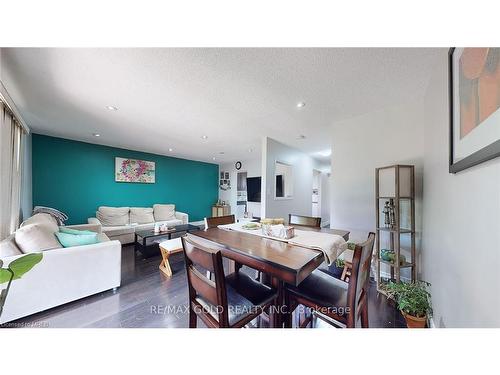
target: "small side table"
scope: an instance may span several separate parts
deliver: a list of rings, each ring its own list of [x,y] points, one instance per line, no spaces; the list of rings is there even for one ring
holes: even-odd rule
[[[169,262],[169,256],[175,253],[182,252],[183,250],[182,242],[180,236],[178,238],[167,240],[160,243],[159,246],[162,258],[162,260],[159,266],[160,271],[168,277],[172,277],[172,271]]]
[[[231,210],[230,205],[213,205],[212,208],[212,217],[217,217],[230,215]]]

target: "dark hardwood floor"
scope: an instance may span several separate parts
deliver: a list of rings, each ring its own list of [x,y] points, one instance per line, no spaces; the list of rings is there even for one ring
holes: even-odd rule
[[[122,255],[122,285],[116,292],[108,291],[73,302],[6,324],[1,327],[24,327],[73,328],[89,327],[100,328],[188,328],[187,295],[187,286],[183,253],[174,254],[171,258],[171,265],[174,275],[170,279],[164,276],[159,270],[160,256],[147,259],[135,253],[133,245],[123,246]],[[398,310],[381,295],[377,295],[375,286],[372,282],[369,297],[369,323],[371,328],[394,328],[405,327],[405,322]],[[332,327],[320,319],[316,319],[315,327]],[[204,327],[202,322],[198,320],[198,327]]]

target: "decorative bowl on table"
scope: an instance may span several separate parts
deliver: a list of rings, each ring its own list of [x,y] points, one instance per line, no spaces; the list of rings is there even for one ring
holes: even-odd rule
[[[256,230],[261,229],[261,225],[258,223],[252,222],[251,222],[244,224],[242,227],[242,229],[249,230]]]

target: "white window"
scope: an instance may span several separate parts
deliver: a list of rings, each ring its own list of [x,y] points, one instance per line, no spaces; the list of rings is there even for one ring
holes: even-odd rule
[[[21,183],[22,175],[21,171],[22,163],[21,159],[22,155],[22,138],[24,131],[8,107],[0,98],[0,171],[1,175],[0,182],[0,240],[5,238],[15,231],[19,225],[20,213],[21,189]]]

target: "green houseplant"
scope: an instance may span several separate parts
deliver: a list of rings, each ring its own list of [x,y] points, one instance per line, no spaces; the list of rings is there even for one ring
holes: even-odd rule
[[[408,328],[424,328],[428,317],[432,316],[431,296],[427,289],[431,284],[424,281],[418,281],[411,283],[397,282],[399,283],[390,282],[386,287],[386,291],[389,297],[395,301],[406,320]]]
[[[31,253],[16,259],[9,264],[7,268],[3,268],[3,262],[0,258],[0,285],[7,283],[7,285],[5,289],[0,290],[0,316],[1,316],[6,299],[13,281],[20,278],[29,271],[37,264],[41,261],[43,257],[43,253]]]

